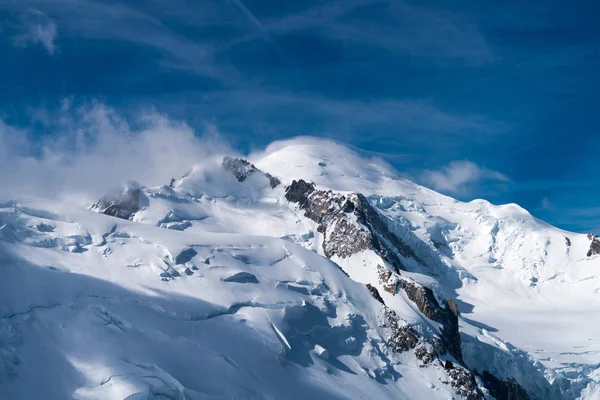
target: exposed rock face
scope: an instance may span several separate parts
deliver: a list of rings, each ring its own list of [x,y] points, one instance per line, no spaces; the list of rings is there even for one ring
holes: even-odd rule
[[[304,211],[304,216],[316,222],[318,231],[323,233],[323,252],[328,257],[337,256],[343,258],[349,257],[364,250],[373,250],[394,269],[395,273],[385,267],[378,265],[378,276],[384,290],[395,296],[401,289],[426,317],[442,325],[440,337],[435,337],[431,343],[392,310],[385,306],[384,301],[376,288],[372,285],[366,285],[373,297],[384,305],[384,313],[385,325],[388,331],[388,346],[395,352],[413,351],[422,366],[427,366],[446,353],[450,353],[458,362],[463,363],[458,322],[458,306],[453,300],[447,300],[441,306],[431,289],[401,276],[399,271],[406,270],[403,260],[411,259],[426,268],[425,263],[418,257],[410,246],[392,232],[383,218],[361,193],[344,194],[316,189],[315,185],[301,179],[293,181],[286,189],[285,197],[289,202],[298,204],[299,208]],[[483,395],[478,387],[474,374],[462,366],[457,365],[448,371],[448,383],[455,389],[456,393],[470,400],[483,399]]]
[[[140,210],[142,201],[145,197],[140,187],[136,185],[128,187],[121,193],[115,194],[110,194],[103,197],[97,202],[91,206],[92,210],[108,215],[117,217],[123,219],[131,219],[134,214]]]
[[[366,284],[366,286],[369,291],[373,297],[383,305],[385,305],[383,298],[380,296],[379,291],[375,287],[370,284]]]
[[[270,188],[275,188],[281,183],[279,179],[275,177],[268,173],[264,173],[258,169],[251,163],[244,159],[233,157],[227,156],[223,158],[222,165],[223,169],[232,173],[239,182],[245,181],[249,176],[258,172],[262,173],[266,176],[269,181]]]
[[[590,241],[591,241],[589,250],[588,251],[587,256],[589,257],[591,256],[600,254],[600,239],[597,235],[590,233],[589,232],[587,236]]]
[[[287,200],[294,203],[298,203],[300,209],[306,210],[306,213],[309,213],[310,198],[311,194],[315,191],[315,186],[313,183],[309,183],[301,179],[298,181],[294,180],[290,186],[286,187],[286,192],[285,196]],[[316,215],[312,216],[306,215],[313,220],[318,217]]]
[[[462,367],[450,363],[446,363],[446,370],[450,379],[450,384],[458,395],[462,396],[467,400],[479,400],[484,398],[483,394],[479,388],[474,374]]]
[[[425,339],[412,327],[405,322],[392,310],[385,307],[384,312],[386,328],[388,329],[389,335],[387,343],[391,350],[399,353],[411,350],[414,350],[415,357],[419,360],[421,367],[426,367],[437,359],[440,364],[445,368],[447,375],[447,380],[442,383],[449,384],[457,394],[469,400],[479,400],[484,398],[483,394],[479,388],[474,374],[462,366],[456,365],[449,361],[443,362],[440,360],[434,346]]]
[[[508,381],[500,380],[486,370],[481,377],[485,386],[493,397],[497,399],[508,400],[529,400],[530,398],[525,389],[512,379]]]
[[[371,231],[365,226],[359,223],[355,214],[357,211],[352,200],[344,195],[328,191],[315,190],[314,184],[302,180],[294,181],[286,189],[286,199],[291,202],[297,203],[304,212],[305,216],[319,224],[317,230],[324,234],[323,249],[326,256],[331,257],[335,255],[344,258],[364,250],[373,248]]]
[[[317,190],[314,185],[301,179],[293,182],[286,189],[286,200],[298,204],[300,208],[305,211],[304,215],[319,224],[318,231],[324,233],[323,249],[326,256],[330,257],[334,255],[345,258],[364,250],[370,249],[374,251],[398,271],[406,269],[399,256],[406,258],[411,258],[424,265],[411,248],[391,232],[379,213],[371,206],[366,198],[360,193],[343,194],[330,191]]]
[[[380,281],[386,291],[395,296],[401,288],[407,296],[427,318],[442,324],[442,336],[440,339],[442,346],[438,346],[438,351],[444,352],[446,348],[455,359],[462,362],[461,343],[458,322],[458,310],[456,302],[447,299],[443,308],[435,297],[431,289],[393,273],[379,264],[377,272]]]
[[[394,311],[386,307],[384,315],[387,329],[388,327],[389,333],[388,345],[394,352],[404,352],[415,348],[421,339],[420,335],[409,325],[404,321],[398,317]]]

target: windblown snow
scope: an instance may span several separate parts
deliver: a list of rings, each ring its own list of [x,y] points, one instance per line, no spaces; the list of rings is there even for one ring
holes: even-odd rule
[[[594,237],[562,231],[532,217],[527,211],[514,204],[497,206],[483,200],[463,203],[403,179],[389,166],[333,142],[304,138],[273,143],[265,151],[240,159],[208,159],[164,186],[149,188],[130,183],[123,190],[108,194],[88,209],[39,198],[7,198],[0,206],[0,399],[435,399],[463,398],[600,399],[600,260],[593,248]],[[288,192],[299,179],[311,183],[306,192],[294,193],[306,203],[291,201]]]

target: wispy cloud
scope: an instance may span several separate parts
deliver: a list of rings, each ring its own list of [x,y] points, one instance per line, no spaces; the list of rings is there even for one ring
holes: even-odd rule
[[[217,64],[214,58],[214,47],[207,41],[201,43],[174,32],[159,20],[137,8],[121,3],[105,2],[90,0],[22,0],[17,3],[5,0],[0,0],[0,8],[15,9],[19,10],[28,7],[34,7],[57,21],[65,35],[94,40],[112,40],[126,42],[153,50],[162,57],[161,63],[172,68],[187,70],[218,79],[229,80],[235,79],[235,72],[230,66]],[[35,27],[23,37],[24,42],[35,40],[39,41],[50,50],[54,51],[53,42],[48,39],[56,36],[56,22],[41,29]]]
[[[509,178],[505,175],[499,172],[482,167],[468,160],[458,160],[451,162],[446,166],[439,170],[435,171],[429,170],[424,172],[421,178],[423,182],[430,185],[435,189],[443,192],[455,194],[465,194],[476,185],[483,182],[508,182]]]
[[[14,41],[17,46],[26,47],[33,45],[42,45],[50,55],[54,54],[56,50],[55,40],[57,39],[57,27],[56,23],[41,12],[36,10],[30,10],[22,16],[21,23],[23,32],[14,37]]]
[[[168,112],[183,112],[201,116],[206,119],[213,119],[228,132],[253,131],[253,141],[260,145],[283,136],[320,135],[373,149],[369,142],[377,143],[380,150],[384,142],[386,151],[397,153],[432,151],[442,148],[449,152],[467,144],[481,144],[496,140],[506,129],[505,124],[477,114],[464,114],[448,111],[431,101],[407,98],[403,99],[370,99],[332,98],[324,95],[262,90],[234,90],[211,93],[209,96],[199,93],[184,102],[162,103]]]
[[[229,3],[233,5],[240,10],[246,19],[259,34],[264,40],[271,44],[274,44],[266,28],[255,15],[252,11],[250,11],[243,1],[239,0],[228,0],[228,4]]]
[[[543,197],[540,206],[541,209],[546,210],[552,210],[555,208],[554,206],[548,197]]]
[[[401,0],[351,0],[333,2],[285,15],[267,19],[260,24],[260,28],[255,34],[235,39],[233,43],[250,40],[266,34],[275,35],[282,35],[290,33],[312,31],[325,39],[341,42],[359,44],[390,51],[401,52],[414,56],[438,59],[456,59],[472,64],[480,64],[493,61],[495,57],[484,36],[474,23],[465,18],[440,9],[417,6]],[[252,13],[252,20],[256,19]]]
[[[50,16],[55,22],[35,27],[22,39],[24,43],[36,41],[42,44],[51,52],[55,51],[54,42],[57,24],[64,35],[99,40],[118,40],[151,49],[161,56],[161,63],[168,67],[190,71],[226,82],[230,85],[247,87],[249,78],[243,79],[242,74],[229,61],[241,45],[256,40],[266,41],[276,49],[279,38],[290,33],[308,34],[333,43],[368,46],[378,51],[405,53],[409,55],[437,60],[452,59],[474,64],[487,62],[495,58],[476,25],[467,19],[440,9],[413,5],[401,0],[358,0],[336,1],[313,7],[291,7],[296,10],[283,13],[269,13],[264,17],[265,9],[250,10],[242,0],[217,1],[206,0],[206,6],[200,8],[175,0],[168,7],[141,3],[107,2],[95,0],[0,0],[0,8],[18,9],[35,8]],[[173,30],[179,25],[191,26],[190,16],[179,12],[165,11],[165,8],[191,8],[195,11],[193,30],[202,34],[188,36],[185,31]],[[294,49],[282,49],[281,57],[285,59],[285,53]],[[169,18],[172,23],[166,24],[161,16]],[[253,28],[250,34],[247,29],[248,24]]]
[[[64,101],[60,108],[46,112],[44,130],[56,132],[44,140],[30,141],[30,131],[12,126],[0,121],[0,170],[12,172],[0,174],[0,185],[3,189],[3,193],[61,198],[73,203],[88,204],[109,189],[129,180],[135,180],[147,185],[167,184],[171,177],[179,177],[192,166],[218,154],[229,153],[229,149],[221,140],[215,127],[208,125],[205,130],[197,133],[185,123],[174,121],[151,109],[130,117],[123,116],[112,108],[100,103],[76,104],[72,101]]]
[[[401,1],[393,1],[385,6],[385,13],[388,17],[382,21],[371,19],[367,20],[357,19],[335,23],[328,26],[329,32],[336,38],[340,40],[349,40],[386,49],[391,51],[404,52],[414,56],[438,59],[456,59],[472,64],[479,64],[492,61],[494,57],[484,37],[473,23],[443,10],[417,6]]]

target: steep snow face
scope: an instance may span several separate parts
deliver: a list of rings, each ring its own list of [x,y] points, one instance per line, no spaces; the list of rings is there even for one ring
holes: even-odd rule
[[[350,279],[331,261],[288,241],[273,238],[171,230],[121,219],[47,200],[27,199],[0,204],[0,391],[1,396],[10,399],[160,399],[289,399],[322,398],[449,399],[475,381],[459,367],[444,367],[432,358],[421,362],[413,351],[393,352],[387,345],[391,328],[401,330],[402,320],[390,315],[363,285]]]

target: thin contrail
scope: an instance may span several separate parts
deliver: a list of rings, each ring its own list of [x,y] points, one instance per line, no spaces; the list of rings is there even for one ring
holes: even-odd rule
[[[256,17],[245,5],[241,0],[228,0],[229,2],[234,4],[245,16],[250,22],[259,32],[263,39],[275,47],[275,44],[272,39],[268,31],[260,21]]]

